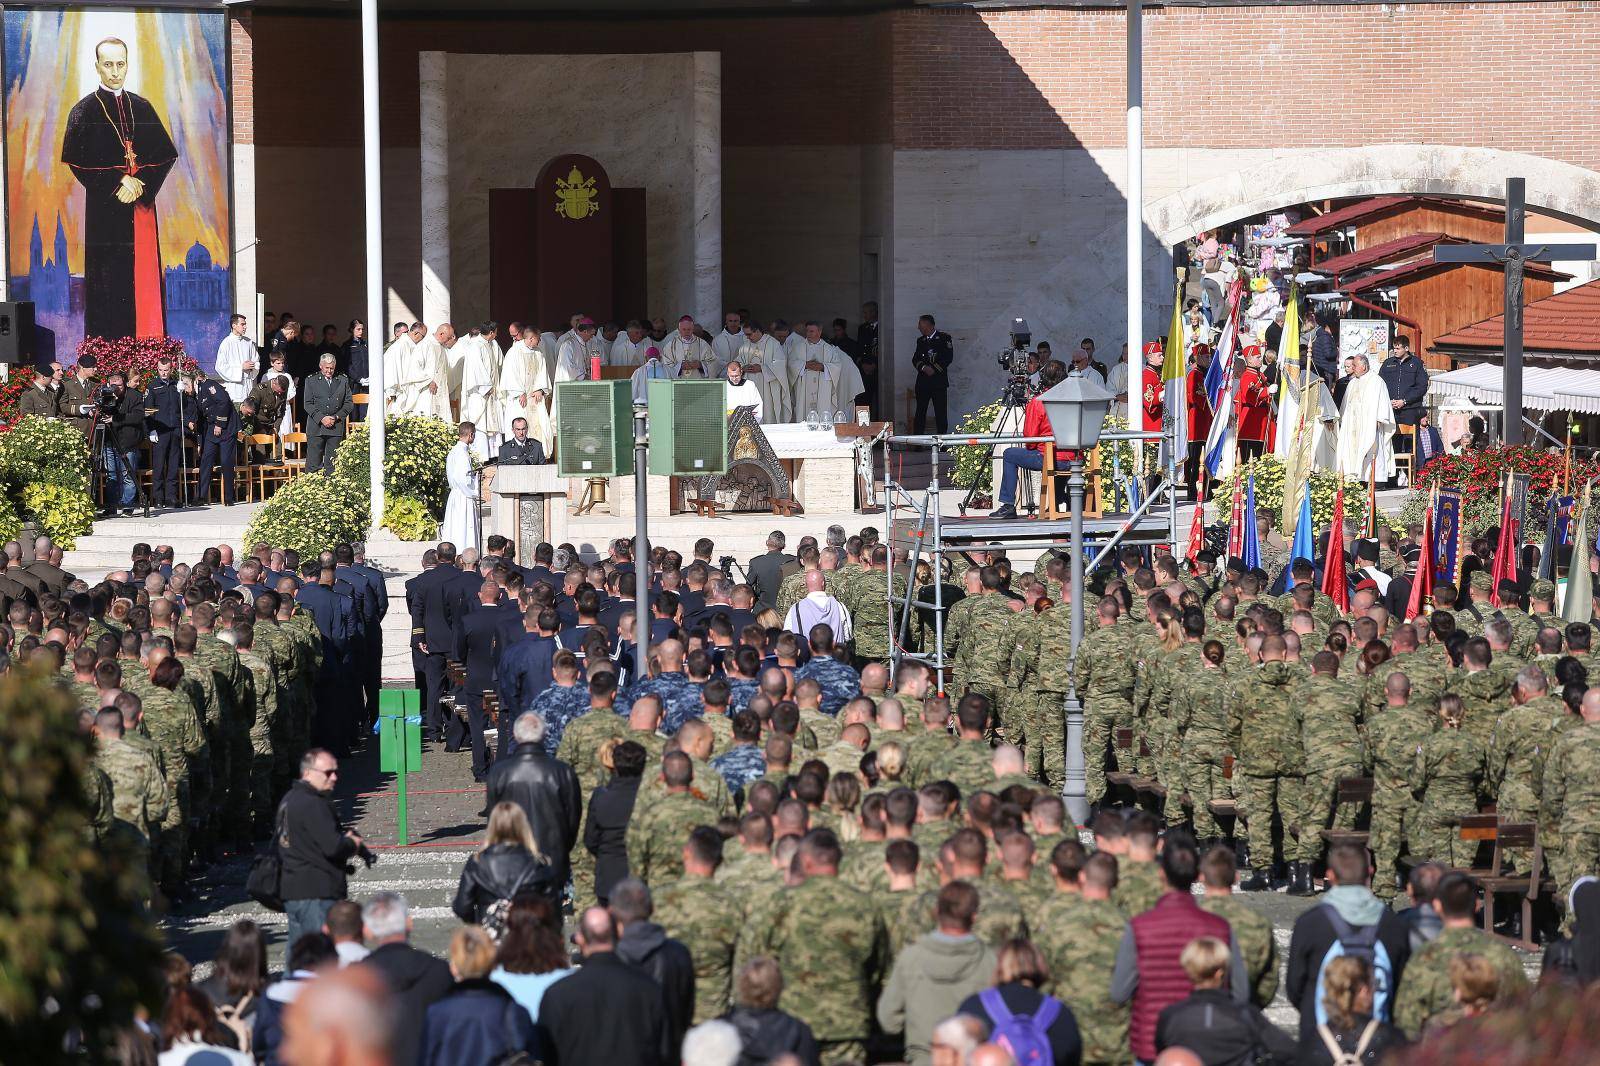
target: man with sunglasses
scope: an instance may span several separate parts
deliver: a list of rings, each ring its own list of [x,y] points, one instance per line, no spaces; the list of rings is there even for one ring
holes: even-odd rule
[[[300,758],[300,778],[291,785],[279,808],[273,839],[282,863],[282,896],[288,921],[288,943],[292,945],[302,933],[321,931],[331,905],[347,896],[346,862],[365,849],[363,838],[355,831],[342,829],[331,801],[338,775],[338,760],[326,749],[312,748]]]

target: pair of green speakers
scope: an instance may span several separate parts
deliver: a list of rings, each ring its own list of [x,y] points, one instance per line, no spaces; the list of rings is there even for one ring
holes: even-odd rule
[[[724,474],[728,469],[726,388],[722,380],[649,380],[647,405],[650,439],[648,471],[654,475],[701,476]],[[634,472],[634,410],[629,380],[611,380],[556,383],[558,416],[557,435],[557,471],[562,477],[579,478],[625,476]]]

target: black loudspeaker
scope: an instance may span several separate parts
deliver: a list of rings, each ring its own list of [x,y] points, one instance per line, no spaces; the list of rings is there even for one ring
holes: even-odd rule
[[[33,366],[36,357],[35,306],[32,301],[12,302],[0,301],[0,363],[15,365]]]

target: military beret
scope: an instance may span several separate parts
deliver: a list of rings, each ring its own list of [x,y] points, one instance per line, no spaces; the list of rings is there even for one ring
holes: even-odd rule
[[[1553,601],[1556,593],[1556,587],[1553,582],[1546,580],[1537,580],[1531,585],[1530,594],[1532,598],[1547,601]]]
[[[1473,573],[1470,580],[1470,586],[1473,590],[1484,591],[1491,591],[1493,587],[1493,583],[1490,575],[1484,571],[1480,570]]]

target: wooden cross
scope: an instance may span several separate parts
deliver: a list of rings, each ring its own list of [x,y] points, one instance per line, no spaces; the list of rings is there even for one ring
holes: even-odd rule
[[[1525,178],[1507,178],[1505,201],[1506,207],[1504,243],[1496,245],[1476,244],[1438,245],[1434,251],[1435,262],[1493,264],[1504,267],[1503,438],[1507,445],[1522,443],[1522,404],[1524,269],[1527,262],[1594,261],[1597,247],[1593,244],[1546,244],[1532,245],[1524,243],[1525,199]]]

